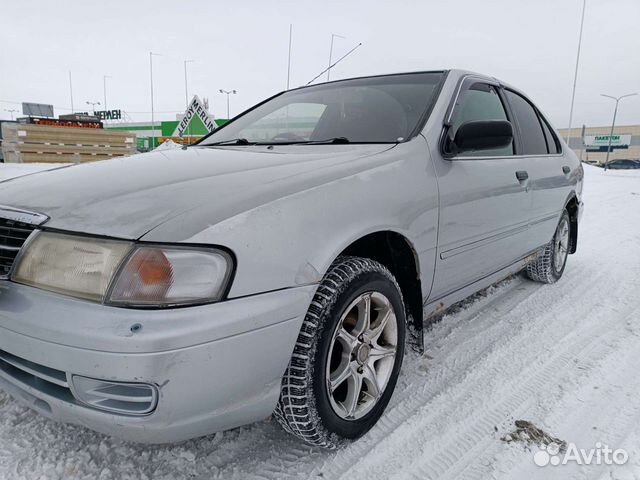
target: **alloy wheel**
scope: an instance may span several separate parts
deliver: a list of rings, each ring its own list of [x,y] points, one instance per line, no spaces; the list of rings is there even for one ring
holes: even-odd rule
[[[398,330],[397,319],[392,305],[388,298],[379,292],[366,292],[359,295],[344,311],[333,333],[326,369],[326,380],[330,403],[335,413],[344,420],[355,420],[361,418],[373,409],[384,392],[393,370],[397,350]]]
[[[560,272],[562,269],[568,254],[569,238],[569,226],[567,218],[563,218],[557,229],[554,241],[555,241],[553,259],[556,272]]]

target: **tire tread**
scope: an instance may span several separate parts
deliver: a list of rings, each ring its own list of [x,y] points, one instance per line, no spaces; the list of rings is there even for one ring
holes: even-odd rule
[[[562,272],[558,276],[554,271],[553,263],[554,249],[554,242],[557,230],[551,241],[544,246],[539,253],[536,259],[527,265],[525,271],[526,274],[531,280],[548,284],[553,284],[559,279]],[[568,219],[568,212],[565,210],[562,215],[561,220],[566,216]],[[569,250],[571,250],[571,245],[569,245]]]
[[[401,292],[399,285],[389,270],[380,263],[366,258],[347,256],[340,256],[331,266],[319,285],[304,320],[296,342],[291,360],[284,374],[281,385],[281,394],[273,415],[285,431],[298,437],[309,444],[326,448],[336,448],[344,442],[335,434],[328,431],[323,425],[316,408],[313,389],[313,370],[318,340],[327,320],[325,313],[330,311],[342,293],[354,279],[363,274],[374,272],[381,274],[393,283],[399,292]]]

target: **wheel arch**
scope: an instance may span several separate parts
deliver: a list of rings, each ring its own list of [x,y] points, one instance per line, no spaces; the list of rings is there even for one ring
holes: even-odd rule
[[[565,202],[564,209],[568,211],[570,222],[570,245],[568,253],[572,254],[576,252],[577,248],[578,232],[578,216],[579,202],[576,194],[573,191],[568,197]]]
[[[395,231],[387,230],[383,230],[369,233],[353,241],[341,251],[339,255],[347,255],[367,258],[378,262],[388,268],[398,282],[403,296],[407,315],[408,337],[411,347],[419,351],[423,351],[423,307],[422,288],[420,276],[420,267],[418,255],[411,241],[404,235]]]

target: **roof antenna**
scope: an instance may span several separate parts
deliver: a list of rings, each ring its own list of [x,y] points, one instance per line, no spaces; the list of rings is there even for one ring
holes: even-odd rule
[[[358,44],[335,62],[321,72],[311,80],[307,83],[306,82],[305,86],[310,84],[312,83],[318,78],[331,69],[341,61],[344,59],[362,45],[362,43],[358,43]]]

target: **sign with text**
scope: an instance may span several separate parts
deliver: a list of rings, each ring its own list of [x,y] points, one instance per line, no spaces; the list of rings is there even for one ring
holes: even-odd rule
[[[194,117],[198,117],[209,132],[213,131],[217,126],[214,121],[213,116],[209,114],[204,104],[197,95],[195,95],[178,126],[177,131],[178,136],[183,136]]]
[[[111,109],[113,110],[94,111],[94,115],[98,117],[101,120],[118,120],[122,119],[122,111],[119,109]]]
[[[70,121],[93,122],[98,122],[100,121],[97,116],[86,114],[88,113],[73,113],[71,114],[59,115],[59,120]]]
[[[27,119],[29,124],[39,125],[61,127],[89,128],[95,129],[99,129],[103,128],[103,124],[100,122],[91,122],[81,121],[65,120],[46,118],[32,118]]]
[[[115,109],[111,110],[95,111],[93,113],[85,112],[76,112],[77,115],[93,116],[100,120],[118,120],[122,119],[122,111],[119,109]]]
[[[610,135],[585,135],[583,140],[588,151],[606,151],[609,145]],[[628,148],[631,142],[631,134],[615,134],[611,136],[611,149],[624,149]]]
[[[607,146],[609,143],[609,135],[585,135],[584,139],[585,145],[590,146]],[[611,146],[628,146],[631,141],[631,134],[615,134],[611,136]]]

